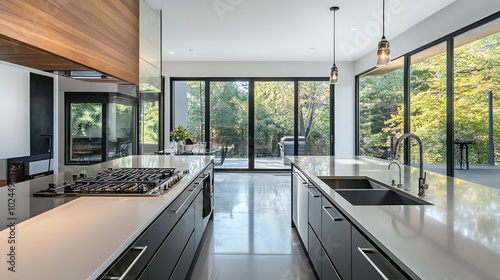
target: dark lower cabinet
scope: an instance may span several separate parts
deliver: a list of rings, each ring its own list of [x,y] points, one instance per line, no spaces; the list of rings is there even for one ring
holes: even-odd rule
[[[186,212],[183,217],[168,236],[157,252],[153,257],[148,267],[149,279],[168,279],[172,273],[185,247],[188,242],[190,237],[194,230],[194,208],[192,205]]]
[[[402,273],[377,250],[374,247],[369,240],[368,240],[355,229],[353,227],[352,232],[352,279],[355,280],[374,279],[372,280],[381,279],[408,279]]]
[[[308,240],[309,250],[309,258],[318,276],[321,277],[321,273],[322,269],[321,267],[322,263],[322,257],[323,259],[322,252],[323,250],[320,242],[318,238],[310,225],[309,228]]]
[[[203,214],[204,202],[203,197],[202,184],[197,184],[193,182],[163,212],[142,234],[137,240],[105,273],[100,279],[138,279],[142,280],[185,279],[188,273],[205,230]],[[212,165],[206,168],[211,169]]]
[[[185,279],[188,273],[196,251],[195,245],[194,232],[193,232],[190,237],[182,254],[178,261],[178,262],[172,274],[169,279],[175,280],[180,279]]]
[[[323,248],[321,253],[322,255],[321,270],[321,274],[320,279],[327,280],[341,280],[340,276],[337,273],[331,261],[328,257],[326,252],[325,252]]]
[[[195,199],[194,204],[195,217],[194,218],[195,225],[194,238],[194,243],[196,248],[197,248],[201,241],[203,234],[204,230],[203,219],[203,194],[200,190]],[[201,187],[200,185],[200,189],[201,191]]]
[[[332,262],[335,268],[342,279],[351,279],[351,224],[327,199],[323,197],[322,210],[322,225],[321,242],[328,256]]]

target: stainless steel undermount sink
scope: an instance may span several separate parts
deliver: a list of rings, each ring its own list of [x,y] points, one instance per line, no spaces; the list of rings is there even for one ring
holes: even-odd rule
[[[335,178],[322,176],[318,176],[319,179],[331,188],[335,190],[350,189],[386,189],[388,188],[374,181],[370,180],[366,178]]]
[[[397,192],[393,190],[387,189],[352,189],[350,190],[345,189],[341,190],[336,190],[337,193],[353,205],[432,205],[432,204],[420,199],[416,198],[411,198]]]
[[[395,190],[391,187],[364,177],[358,178],[334,178],[326,176],[318,176],[319,179],[335,191],[341,196],[353,205],[428,205],[432,205],[432,204],[418,198],[414,198],[408,195],[408,196]]]

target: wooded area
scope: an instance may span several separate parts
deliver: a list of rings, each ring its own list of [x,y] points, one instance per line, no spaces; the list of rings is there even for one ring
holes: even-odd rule
[[[475,141],[470,147],[470,163],[488,163],[488,91],[493,90],[493,132],[495,148],[495,162],[500,162],[500,99],[498,95],[500,91],[500,32],[454,49],[454,139]],[[424,142],[424,160],[429,163],[446,163],[446,118],[447,114],[446,103],[446,56],[444,52],[411,64],[410,70],[410,130],[421,137]],[[367,75],[360,78],[360,151],[362,155],[369,155],[381,158],[389,158],[391,133],[399,137],[403,132],[404,117],[403,98],[403,67],[395,71],[382,75]],[[412,56],[412,61],[418,60],[419,54]],[[418,152],[412,152],[412,158],[418,157]]]

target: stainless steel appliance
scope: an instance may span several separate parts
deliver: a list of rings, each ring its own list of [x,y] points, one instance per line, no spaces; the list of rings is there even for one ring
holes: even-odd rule
[[[34,196],[56,196],[71,195],[76,196],[80,195],[84,196],[89,195],[141,195],[160,196],[166,193],[176,185],[187,173],[187,171],[176,171],[175,168],[127,168],[113,169],[111,168],[88,178],[85,174],[73,175],[73,181],[69,182],[65,182],[61,185],[50,183],[47,189],[33,193]]]

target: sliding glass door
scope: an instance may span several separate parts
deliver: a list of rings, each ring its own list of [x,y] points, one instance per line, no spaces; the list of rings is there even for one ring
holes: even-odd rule
[[[230,170],[285,170],[290,168],[290,161],[285,157],[295,155],[332,155],[332,106],[331,87],[328,81],[312,78],[308,80],[291,79],[287,80],[271,79],[230,79],[172,80],[172,128],[181,125],[186,126],[194,143],[207,142],[209,148],[221,151],[224,147],[228,148],[223,165],[216,168]],[[217,152],[216,158],[223,157]]]
[[[249,81],[212,81],[210,84],[210,125],[209,146],[212,148],[217,148],[221,149],[227,146],[228,150],[226,155],[224,164],[232,169],[249,169],[249,164],[248,141],[249,137],[248,133],[249,115]]]
[[[294,81],[256,81],[254,90],[255,94],[254,105],[254,141],[255,169],[289,169],[289,165],[284,164],[284,160],[282,156],[285,153],[293,155],[293,141],[280,142],[282,138],[293,139],[294,131]]]

